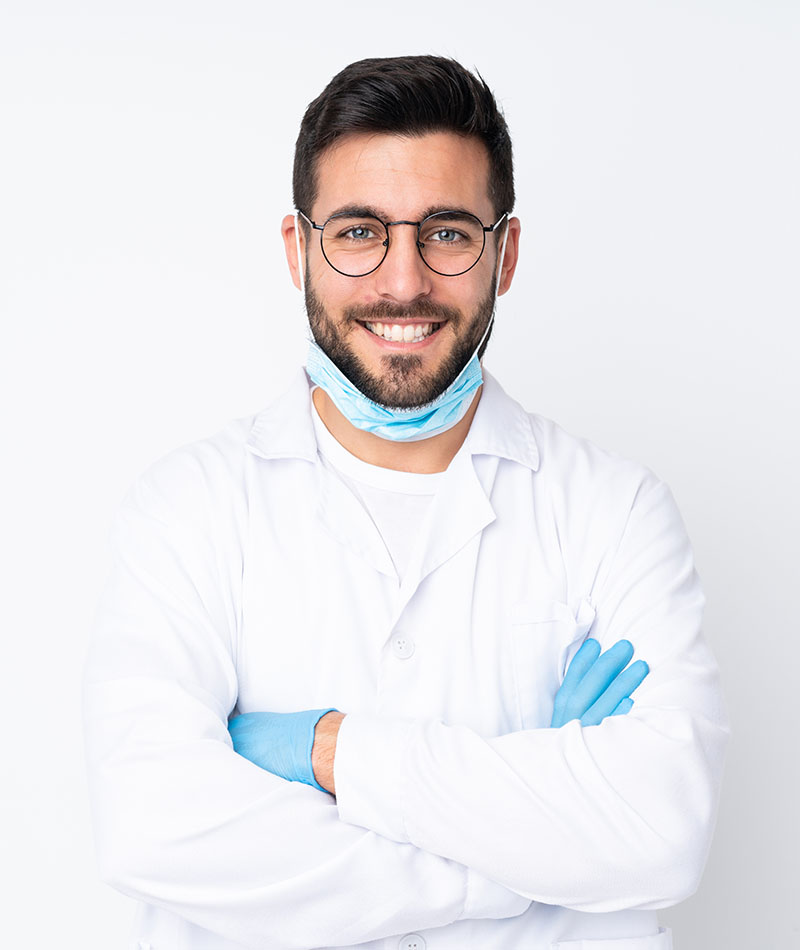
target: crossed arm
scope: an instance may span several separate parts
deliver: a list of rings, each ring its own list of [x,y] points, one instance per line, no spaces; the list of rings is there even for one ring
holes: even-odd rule
[[[238,691],[228,590],[242,571],[231,554],[223,561],[232,578],[220,580],[218,538],[195,517],[202,504],[180,482],[181,492],[138,491],[118,515],[113,569],[99,608],[85,675],[84,703],[89,784],[101,876],[122,892],[246,946],[267,948],[354,944],[400,932],[470,919],[515,917],[536,901],[589,911],[666,906],[692,893],[710,840],[725,734],[716,667],[698,631],[702,602],[685,536],[660,488],[643,496],[602,592],[604,609],[597,638],[608,643],[628,634],[653,665],[637,715],[606,718],[601,728],[581,728],[577,722],[487,739],[464,727],[359,714],[328,716],[317,733],[318,781],[334,792],[333,771],[341,777],[336,801],[299,781],[288,782],[232,752],[228,718]]]
[[[336,795],[334,765],[338,733],[345,715],[337,710],[311,710],[295,713],[250,712],[230,720],[229,729],[235,751],[262,768],[285,779],[303,782]],[[590,637],[576,654],[555,697],[551,728],[557,728],[574,719],[579,719],[582,726],[597,725],[608,716],[626,714],[632,707],[631,695],[648,674],[649,668],[642,659],[627,666],[633,654],[633,647],[628,640],[621,640],[602,655],[597,641]]]

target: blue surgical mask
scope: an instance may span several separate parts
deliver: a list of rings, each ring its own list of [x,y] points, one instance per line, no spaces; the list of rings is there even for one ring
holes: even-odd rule
[[[477,389],[482,385],[483,379],[478,353],[489,332],[494,319],[494,308],[483,335],[470,359],[450,386],[434,400],[419,407],[392,408],[381,405],[368,398],[341,372],[309,334],[309,348],[306,368],[310,378],[328,394],[338,409],[355,427],[391,441],[410,442],[426,439],[452,428],[466,415]],[[506,223],[499,260],[494,302],[496,306],[500,274],[509,229]],[[298,235],[299,219],[295,229],[302,288],[304,283]]]

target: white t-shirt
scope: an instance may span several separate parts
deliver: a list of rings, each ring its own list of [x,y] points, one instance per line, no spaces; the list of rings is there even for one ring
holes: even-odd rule
[[[312,401],[312,418],[319,451],[323,464],[335,472],[361,502],[373,521],[387,549],[401,581],[416,545],[426,543],[429,527],[429,510],[444,473],[424,474],[403,472],[369,464],[353,455],[338,442],[323,423]]]

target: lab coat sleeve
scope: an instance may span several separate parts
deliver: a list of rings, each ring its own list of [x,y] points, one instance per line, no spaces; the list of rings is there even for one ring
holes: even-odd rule
[[[703,599],[684,526],[668,488],[651,476],[636,492],[618,536],[593,568],[596,621],[591,633],[607,648],[622,637],[630,640],[652,671],[637,691],[632,712],[583,729],[576,720],[559,729],[531,729],[487,739],[458,724],[350,715],[342,722],[333,770],[341,819],[462,863],[532,900],[590,912],[660,908],[680,901],[695,891],[710,847],[727,735],[716,664],[700,632]]]
[[[459,919],[518,916],[530,902],[462,864],[340,821],[333,796],[305,785],[286,782],[234,753],[226,724],[237,697],[235,651],[237,554],[213,525],[212,505],[193,461],[184,457],[180,465],[160,466],[134,486],[117,514],[112,533],[113,565],[98,608],[84,675],[85,743],[97,855],[102,878],[126,895],[175,913],[204,928],[245,946],[263,950],[353,944],[399,932],[448,924]]]

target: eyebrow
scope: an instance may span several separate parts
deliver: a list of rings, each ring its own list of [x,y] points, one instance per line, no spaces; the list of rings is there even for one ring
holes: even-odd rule
[[[391,222],[392,216],[384,209],[370,205],[348,204],[334,210],[328,217],[336,215],[350,215],[354,217],[370,217],[377,218],[382,221]],[[433,214],[445,212],[450,213],[454,219],[458,220],[468,217],[478,217],[474,213],[465,208],[448,205],[433,205],[423,210],[418,218],[419,222]],[[396,219],[400,220],[411,220],[409,219]]]

